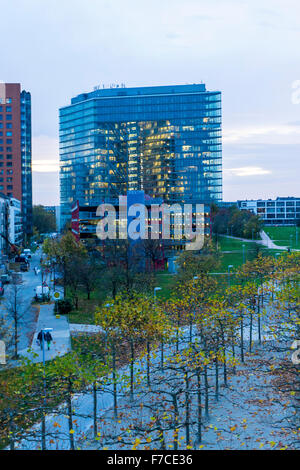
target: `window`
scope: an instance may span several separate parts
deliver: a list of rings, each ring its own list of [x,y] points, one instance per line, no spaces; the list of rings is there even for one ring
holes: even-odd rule
[[[12,162],[7,162],[7,167],[12,167]]]
[[[7,131],[6,134],[7,137],[11,137],[12,136],[12,132],[11,131]]]
[[[12,112],[12,107],[10,106],[6,106],[6,112]]]
[[[6,142],[6,144],[12,144],[12,139],[7,139]]]
[[[7,123],[6,126],[6,128],[11,129],[12,128],[12,124],[11,123]]]
[[[8,185],[7,188],[9,190],[13,190],[13,186],[12,185]]]
[[[12,159],[12,154],[7,154],[7,159],[10,160]]]
[[[12,120],[12,115],[11,114],[7,114],[6,117],[6,119],[7,121]]]
[[[12,152],[12,147],[6,147],[6,151],[8,152]]]
[[[12,98],[7,98],[6,100],[6,104],[8,104],[12,103]]]

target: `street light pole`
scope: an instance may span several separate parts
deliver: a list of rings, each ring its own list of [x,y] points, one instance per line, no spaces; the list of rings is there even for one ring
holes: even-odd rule
[[[42,347],[43,367],[43,388],[44,392],[43,405],[42,429],[42,450],[46,450],[46,426],[45,419],[46,399],[46,383],[45,362],[45,333],[53,330],[53,328],[44,328],[41,330],[42,336]]]
[[[228,284],[229,288],[231,283],[230,282],[230,269],[233,268],[233,265],[228,265]]]
[[[242,245],[243,259],[243,264],[245,264],[245,244]]]
[[[163,372],[164,364],[164,345],[163,338],[162,336],[161,343],[161,369]],[[156,303],[156,292],[162,289],[160,288],[162,287],[154,287],[154,307]]]
[[[192,343],[193,331],[193,324],[195,321],[196,314],[195,309],[196,311],[195,301],[195,297],[194,295],[193,310],[193,318],[191,318],[190,325],[190,344]],[[193,279],[193,291],[194,289],[195,282],[194,281],[198,279],[198,276],[194,276]]]

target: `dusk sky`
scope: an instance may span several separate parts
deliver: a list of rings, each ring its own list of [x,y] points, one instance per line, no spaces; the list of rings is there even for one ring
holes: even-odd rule
[[[0,81],[21,83],[23,89],[30,91],[32,95],[33,153],[33,186],[34,203],[59,204],[58,108],[69,103],[72,96],[92,90],[98,84],[124,83],[128,86],[166,85],[205,82],[208,90],[222,90],[223,105],[223,199],[227,201],[248,198],[270,198],[278,196],[299,196],[300,154],[300,87],[300,0],[157,0],[8,0],[0,0],[1,39]]]

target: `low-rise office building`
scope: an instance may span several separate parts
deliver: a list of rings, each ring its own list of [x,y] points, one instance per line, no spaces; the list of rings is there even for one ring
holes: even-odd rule
[[[300,198],[292,197],[278,197],[274,200],[270,199],[264,200],[260,199],[256,200],[238,200],[237,203],[238,207],[242,210],[249,210],[263,219],[265,225],[283,225],[287,226],[296,225],[300,220]]]

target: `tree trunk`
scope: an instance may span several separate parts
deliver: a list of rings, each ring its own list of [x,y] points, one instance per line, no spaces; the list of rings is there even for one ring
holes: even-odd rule
[[[173,448],[174,450],[178,450],[178,430],[177,432],[178,427],[179,415],[178,404],[176,395],[174,393],[173,398],[174,416],[174,433]]]
[[[151,384],[150,379],[150,343],[151,342],[147,341],[147,384],[149,388]]]
[[[209,416],[209,389],[208,378],[207,369],[207,365],[205,365],[204,368],[204,373],[205,391],[205,415],[207,419]]]
[[[187,370],[186,369],[185,378],[186,389],[185,392],[185,418],[186,438],[186,446],[190,446],[190,400],[189,381],[189,375]]]
[[[98,437],[97,436],[97,432],[98,430],[97,427],[97,389],[95,381],[93,384],[93,411],[94,429],[94,438]]]
[[[116,350],[115,341],[113,341],[112,346],[112,365],[113,373],[112,371],[113,379],[113,389],[114,409],[114,416],[116,420],[118,416],[117,411],[117,388],[116,369]]]
[[[68,418],[68,422],[70,441],[70,450],[75,450],[74,436],[73,429],[73,423],[72,404],[72,383],[70,379],[68,379],[68,389],[67,400]]]
[[[131,338],[130,344],[131,352],[130,371],[130,399],[133,400],[134,378],[134,343],[132,339]]]
[[[241,334],[241,342],[240,346],[241,350],[241,362],[244,363],[244,329],[243,320],[243,316],[241,316],[241,330],[240,328]]]
[[[200,444],[202,440],[202,410],[201,391],[201,373],[199,368],[197,371],[197,395],[198,421],[198,444]]]

